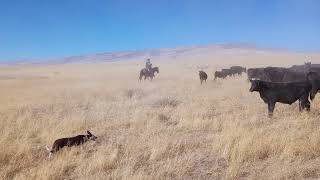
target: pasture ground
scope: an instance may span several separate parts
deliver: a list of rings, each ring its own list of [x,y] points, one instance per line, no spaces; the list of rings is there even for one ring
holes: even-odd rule
[[[160,66],[160,74],[151,82],[138,82],[138,71],[145,64],[141,61],[128,61],[112,63],[55,65],[0,67],[0,179],[147,179],[302,179],[306,178],[315,179],[320,178],[320,94],[312,104],[311,112],[299,113],[297,103],[291,106],[277,104],[273,119],[267,118],[267,107],[262,101],[257,93],[250,93],[246,75],[225,80],[212,81],[214,70],[232,65],[243,65],[249,67],[272,65],[286,66],[294,64],[302,64],[306,58],[305,54],[283,53],[251,52],[246,54],[232,53],[211,57],[197,57],[182,59],[172,59],[156,60],[152,63]],[[84,133],[89,128],[98,138],[96,142],[89,142],[82,146],[64,149],[48,160],[45,145],[51,146],[55,139]],[[210,75],[207,83],[201,86],[198,76],[199,67],[204,69]]]

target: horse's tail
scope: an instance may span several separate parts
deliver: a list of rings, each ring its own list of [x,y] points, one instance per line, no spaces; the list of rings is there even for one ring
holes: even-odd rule
[[[141,81],[144,74],[144,70],[142,68],[141,72],[140,70],[139,81]]]

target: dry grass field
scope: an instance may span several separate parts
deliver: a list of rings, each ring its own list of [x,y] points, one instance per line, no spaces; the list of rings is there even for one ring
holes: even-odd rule
[[[224,80],[213,81],[214,70],[233,65],[243,65],[249,67],[258,67],[267,65],[284,66],[303,63],[307,57],[315,62],[320,60],[320,56],[292,53],[252,52],[244,53],[231,51],[219,54],[177,59],[155,59],[153,64],[160,66],[160,74],[151,82],[138,82],[138,72],[144,65],[143,61],[128,61],[109,63],[47,65],[4,67],[0,69],[0,179],[159,179],[320,179],[320,94],[312,104],[311,112],[299,113],[297,103],[292,106],[277,104],[272,120],[267,117],[267,108],[257,93],[250,93],[248,83],[245,75]],[[90,129],[98,138],[96,142],[91,141],[81,146],[64,149],[49,159],[45,146],[51,146],[55,139],[84,133]],[[201,86],[197,73],[200,67],[205,69],[210,77],[207,83]]]

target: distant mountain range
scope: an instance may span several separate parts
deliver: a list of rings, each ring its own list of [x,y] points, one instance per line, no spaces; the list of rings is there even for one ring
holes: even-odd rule
[[[1,64],[14,65],[37,64],[55,64],[78,63],[83,63],[106,62],[111,62],[129,60],[143,60],[147,58],[156,59],[166,59],[164,58],[173,59],[182,58],[188,56],[188,57],[197,55],[214,53],[215,52],[220,52],[232,50],[257,51],[269,51],[286,52],[286,49],[259,48],[257,46],[250,44],[215,44],[217,45],[194,46],[171,48],[148,49],[144,50],[125,51],[113,52],[106,52],[84,55],[73,56],[61,58],[53,59],[37,60],[33,60],[27,59],[15,61],[6,61],[0,62]]]

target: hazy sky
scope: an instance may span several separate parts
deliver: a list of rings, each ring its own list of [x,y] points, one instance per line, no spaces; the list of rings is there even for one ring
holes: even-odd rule
[[[301,51],[320,50],[320,0],[182,0],[0,0],[0,59],[5,60],[25,58],[40,58],[57,57],[107,51],[129,50],[151,48],[222,43],[251,43],[264,47],[278,47]]]

